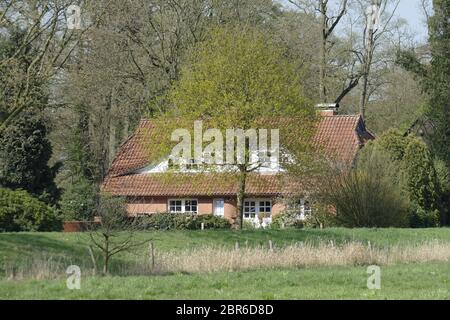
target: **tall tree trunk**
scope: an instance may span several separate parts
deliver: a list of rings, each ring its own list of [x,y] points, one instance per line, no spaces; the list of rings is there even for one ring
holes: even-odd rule
[[[319,92],[321,103],[326,103],[327,97],[327,93],[325,81],[326,75],[326,63],[327,65],[326,57],[327,35],[328,30],[327,29],[327,6],[326,1],[320,0],[321,24],[321,34],[322,38],[320,54],[320,61],[319,65],[320,71],[319,88],[320,92]]]
[[[360,100],[360,114],[364,120],[366,113],[366,107],[368,99],[368,88],[370,71],[373,57],[374,47],[374,31],[371,29],[368,30],[367,42],[365,52],[363,70],[362,76],[363,82],[362,90]]]
[[[246,184],[247,172],[245,168],[241,167],[240,166],[239,180],[239,184],[237,198],[237,205],[236,220],[235,227],[242,230],[243,225],[244,209],[245,188]]]

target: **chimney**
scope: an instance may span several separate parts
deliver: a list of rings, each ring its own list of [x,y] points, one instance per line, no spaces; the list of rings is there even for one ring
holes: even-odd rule
[[[323,116],[333,116],[338,114],[339,104],[333,103],[323,103],[321,104],[317,104],[316,107],[318,113]]]

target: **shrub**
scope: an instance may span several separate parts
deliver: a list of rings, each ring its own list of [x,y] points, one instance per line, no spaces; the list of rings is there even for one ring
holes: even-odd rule
[[[93,219],[98,197],[97,191],[97,187],[92,183],[86,179],[82,179],[74,184],[64,191],[60,203],[61,209],[65,220],[88,221]]]
[[[204,223],[204,229],[223,229],[230,228],[230,222],[226,219],[211,214],[201,215],[186,214],[166,213],[158,213],[138,218],[142,220],[142,224],[145,230],[196,230],[201,229],[201,224]]]
[[[336,221],[341,225],[347,227],[398,227],[407,225],[408,204],[408,198],[404,193],[397,180],[392,173],[396,168],[395,163],[390,160],[389,155],[374,148],[375,149],[367,149],[358,162],[357,167],[350,171],[339,172],[333,176],[327,177],[327,181],[323,183],[325,192],[324,193],[325,204],[330,205],[336,209]]]
[[[379,177],[378,176],[356,170],[347,174],[343,174],[336,179],[329,194],[330,199],[337,211],[336,216],[338,223],[345,227],[398,227],[405,226],[407,213],[407,204],[400,194],[396,186],[390,184]]]
[[[306,217],[303,223],[305,228],[320,228],[320,227],[324,228],[333,227],[338,225],[335,212],[334,212],[333,208],[321,205],[320,203],[315,203],[311,214]]]
[[[378,161],[378,171],[383,172],[384,176],[389,178],[392,184],[396,185],[400,191],[407,199],[410,205],[408,209],[410,212],[411,223],[420,225],[429,219],[433,220],[433,217],[426,218],[426,214],[429,213],[433,216],[433,212],[437,209],[441,211],[440,218],[442,224],[447,223],[446,198],[448,194],[443,186],[448,185],[448,179],[445,178],[445,171],[439,163],[433,161],[433,158],[426,144],[420,139],[411,135],[406,137],[397,130],[389,130],[374,141],[368,143],[361,153],[358,165],[371,165],[374,155],[379,154],[385,154],[385,161]]]
[[[201,228],[201,223],[204,223],[204,227],[207,229],[226,229],[231,227],[231,226],[230,222],[226,219],[221,217],[215,216],[212,214],[208,214],[204,215],[201,215],[195,216],[198,224],[198,228]]]
[[[25,191],[21,190],[14,191],[6,188],[0,188],[0,231],[59,231],[62,227],[62,221],[56,210],[48,206],[44,203],[33,197]]]
[[[417,207],[411,214],[409,219],[409,223],[412,228],[429,228],[438,227],[440,224],[440,214],[438,210],[428,211],[425,210],[420,207]]]
[[[273,216],[272,220],[271,227],[276,229],[285,228],[303,228],[304,224],[302,220],[300,220],[297,213],[293,211],[285,211]]]
[[[145,216],[139,217],[139,219],[142,219],[142,225],[145,230],[170,230],[175,229],[175,222],[176,214],[168,213],[155,213],[157,214],[153,214]]]

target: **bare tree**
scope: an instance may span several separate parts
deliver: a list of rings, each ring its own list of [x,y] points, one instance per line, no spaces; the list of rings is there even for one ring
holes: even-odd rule
[[[77,1],[71,0],[32,0],[28,1],[0,0],[0,34],[3,38],[13,42],[5,54],[0,55],[0,69],[3,75],[0,80],[7,93],[3,95],[0,107],[3,113],[2,119],[0,119],[0,130],[4,129],[25,109],[31,105],[45,104],[49,91],[47,87],[51,79],[56,78],[79,43],[85,31],[90,27],[86,24],[82,30],[68,28],[67,21],[67,9]]]
[[[103,273],[106,274],[110,271],[110,262],[112,257],[122,252],[128,251],[134,248],[142,245],[149,241],[149,239],[141,240],[136,238],[136,232],[143,229],[138,218],[131,218],[127,216],[126,203],[125,199],[105,194],[103,194],[99,202],[96,212],[99,219],[99,223],[91,222],[88,226],[88,233],[89,239],[93,246],[100,251],[103,258]]]
[[[399,4],[399,0],[394,0],[393,9],[389,11],[388,8],[388,4],[392,2],[389,0],[373,0],[370,5],[365,1],[359,0],[361,10],[365,15],[365,25],[363,33],[363,50],[360,54],[362,66],[361,68],[362,82],[362,86],[359,105],[360,113],[364,119],[366,112],[366,108],[369,96],[369,78],[374,57],[374,53],[382,36],[390,31],[391,21]],[[381,21],[382,18],[385,21]]]
[[[333,33],[346,13],[349,2],[348,0],[340,0],[337,12],[333,13],[329,9],[329,0],[289,0],[289,2],[299,9],[306,13],[314,14],[320,20],[320,51],[319,68],[320,72],[319,89],[319,94],[321,102],[327,102],[329,94],[326,85],[327,71],[329,63],[328,58],[329,53],[333,45],[332,41]]]

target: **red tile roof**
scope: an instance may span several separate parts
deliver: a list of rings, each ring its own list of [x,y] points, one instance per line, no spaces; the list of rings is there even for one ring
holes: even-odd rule
[[[103,184],[103,191],[109,192],[115,195],[130,196],[215,196],[237,195],[237,179],[229,174],[208,173],[190,174],[150,174],[136,173],[135,171],[148,166],[148,154],[144,149],[143,140],[147,131],[152,129],[152,123],[148,120],[142,120],[134,134],[122,144],[112,164]],[[352,163],[358,151],[368,139],[373,139],[373,135],[365,129],[364,123],[360,116],[352,115],[323,116],[319,122],[317,131],[314,138],[315,143],[323,149],[325,153],[329,154],[346,163]],[[273,196],[289,192],[286,186],[291,185],[278,175],[260,174],[249,174],[246,185],[246,195]]]

